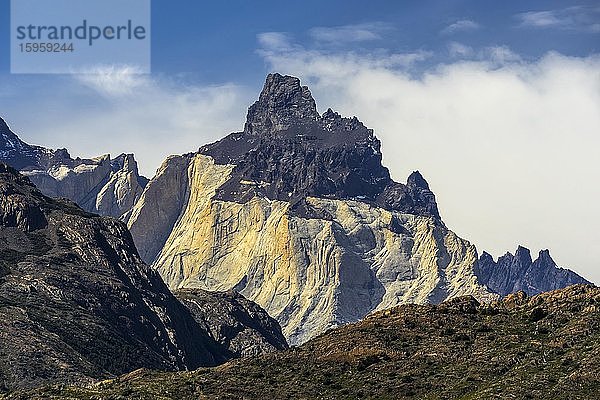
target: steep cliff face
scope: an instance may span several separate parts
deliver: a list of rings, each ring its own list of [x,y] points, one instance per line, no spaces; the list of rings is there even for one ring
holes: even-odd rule
[[[23,176],[4,164],[0,164],[0,391],[34,386],[44,382],[89,381],[93,378],[105,378],[143,367],[166,370],[191,369],[203,365],[214,365],[232,356],[230,352],[213,340],[193,318],[190,313],[170,292],[156,272],[140,260],[131,237],[124,224],[118,220],[88,214],[68,200],[54,200],[43,195]]]
[[[230,174],[232,166],[228,165],[216,165],[211,158],[189,154],[181,156],[171,156],[164,162],[146,188],[136,205],[122,217],[127,223],[138,247],[142,259],[148,263],[152,263],[165,245],[167,239],[176,240],[172,233],[177,223],[184,230],[180,219],[184,210],[190,207],[190,212],[202,209],[205,205],[210,203],[218,187],[223,184]]]
[[[240,294],[234,291],[222,292],[211,292],[198,289],[182,289],[175,292],[176,297],[190,310],[194,318],[213,338],[236,356],[255,356],[289,348],[280,326],[267,312],[255,303],[245,298]]]
[[[0,162],[4,162],[19,170],[24,174],[46,195],[52,197],[63,197],[74,201],[86,211],[108,216],[118,217],[130,210],[139,198],[148,180],[139,175],[137,164],[132,154],[122,154],[113,159],[106,155],[92,159],[73,159],[65,149],[53,150],[25,143],[12,132],[4,121],[0,117]]]
[[[482,300],[496,296],[477,281],[473,269],[478,257],[474,246],[449,231],[440,219],[434,196],[424,178],[415,171],[404,184],[392,181],[386,168],[381,165],[380,143],[370,130],[355,118],[344,118],[330,110],[320,116],[308,89],[295,78],[271,74],[258,101],[250,108],[244,131],[232,134],[217,142],[200,148],[198,153],[168,159],[148,186],[127,219],[138,248],[146,261],[151,262],[172,289],[189,288],[223,291],[234,289],[261,306],[280,322],[286,337],[291,344],[301,343],[329,328],[360,319],[372,311],[407,302],[437,302],[460,295],[471,294]]]
[[[519,246],[515,254],[508,253],[498,258],[497,262],[493,260],[492,256],[485,252],[481,256],[476,267],[476,273],[480,282],[498,294],[505,295],[519,291],[523,291],[529,295],[533,295],[577,284],[589,284],[589,282],[574,272],[567,269],[559,268],[551,257],[548,250],[540,251],[537,259],[533,262],[529,249]]]

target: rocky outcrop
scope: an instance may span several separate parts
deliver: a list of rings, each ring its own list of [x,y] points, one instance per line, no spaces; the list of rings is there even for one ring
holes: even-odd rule
[[[255,356],[279,350],[285,350],[288,346],[286,340],[277,321],[268,315],[266,311],[256,304],[234,291],[224,292],[210,292],[198,289],[181,289],[175,292],[176,297],[190,310],[194,318],[213,338],[236,356]]]
[[[6,227],[14,227],[26,232],[29,232],[47,227],[47,220],[39,205],[40,202],[33,200],[35,191],[31,186],[28,180],[21,176],[17,175],[15,170],[5,164],[0,164],[0,175],[7,177],[3,180],[0,180],[0,225]]]
[[[230,352],[211,338],[193,318],[190,312],[169,291],[157,273],[141,261],[126,226],[120,221],[87,213],[68,200],[52,199],[45,196],[13,168],[0,163],[0,390],[27,388],[46,382],[68,382],[110,377],[143,367],[164,370],[193,369],[203,365],[215,365],[233,356]]]
[[[482,300],[496,297],[478,282],[473,270],[477,260],[475,247],[448,230],[440,219],[434,196],[424,178],[416,171],[405,184],[394,182],[381,162],[380,142],[357,118],[345,118],[330,110],[319,116],[309,90],[295,78],[271,74],[258,100],[250,109],[244,131],[230,135],[220,141],[200,148],[199,153],[169,158],[149,184],[127,219],[138,248],[146,261],[151,262],[172,289],[193,288],[215,291],[235,290],[258,304],[279,321],[290,344],[301,343],[333,327],[358,320],[373,311],[408,302],[439,302],[452,297],[471,294]]]
[[[548,250],[540,251],[537,259],[533,262],[529,249],[519,246],[514,255],[509,252],[498,258],[497,263],[489,253],[484,252],[477,263],[476,272],[479,282],[488,287],[496,293],[504,296],[511,293],[522,291],[529,295],[532,295],[565,287],[576,284],[589,284],[589,282],[571,270],[559,268],[551,257]]]
[[[92,159],[73,159],[66,149],[53,150],[27,144],[17,137],[8,127],[4,121],[0,118],[0,162],[4,162],[19,170],[28,177],[46,195],[52,197],[62,197],[72,200],[81,206],[84,210],[102,215],[118,217],[129,211],[137,201],[147,183],[147,179],[139,175],[137,164],[132,154],[122,154],[113,159],[106,155]]]

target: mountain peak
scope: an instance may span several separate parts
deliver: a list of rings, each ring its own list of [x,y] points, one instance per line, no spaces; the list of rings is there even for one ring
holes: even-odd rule
[[[294,125],[313,122],[319,119],[315,101],[307,86],[301,86],[299,78],[271,72],[267,77],[262,91],[257,101],[249,108],[244,132],[256,135],[263,135],[278,131],[283,131]]]
[[[9,152],[11,153],[15,152],[22,151],[24,143],[23,144],[16,134],[11,131],[6,121],[0,118],[0,151],[7,153]]]
[[[408,177],[407,181],[407,185],[410,186],[414,186],[423,189],[428,190],[430,189],[428,183],[419,171],[415,171]]]
[[[0,133],[4,133],[6,131],[10,131],[10,130],[7,124],[3,118],[1,116],[0,119]]]
[[[555,262],[552,258],[548,249],[544,249],[546,250],[541,250],[538,255],[538,259],[536,260],[536,264],[541,264],[545,266],[552,266],[556,267],[556,263]]]
[[[519,245],[515,253],[515,258],[516,258],[520,260],[527,261],[527,263],[531,263],[532,261],[531,257],[531,253],[529,249],[520,245]]]
[[[372,130],[368,128],[356,117],[346,118],[329,108],[320,116],[308,86],[302,86],[298,78],[274,73],[268,75],[263,89],[258,99],[249,109],[244,131],[231,134],[217,142],[201,147],[198,153],[210,156],[219,164],[235,165],[231,179],[216,190],[216,198],[220,200],[246,202],[256,196],[287,201],[299,206],[291,210],[305,209],[302,200],[308,197],[343,199],[357,199],[379,205],[383,208],[439,218],[435,197],[423,177],[418,173],[412,176],[409,185],[394,182],[382,162],[381,144]],[[313,214],[299,213],[306,216]]]

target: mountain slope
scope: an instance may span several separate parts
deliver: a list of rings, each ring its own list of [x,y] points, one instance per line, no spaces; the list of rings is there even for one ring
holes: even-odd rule
[[[472,294],[482,300],[496,297],[476,280],[473,269],[477,259],[475,247],[448,230],[440,218],[434,196],[424,178],[417,171],[403,184],[392,181],[386,168],[382,166],[380,145],[373,132],[355,118],[344,118],[330,110],[320,115],[308,88],[301,86],[297,78],[271,73],[257,102],[250,107],[244,131],[232,134],[217,142],[203,147],[197,153],[169,157],[149,183],[137,204],[125,217],[142,257],[156,268],[171,289],[188,288],[222,291],[234,289],[261,306],[281,324],[284,334],[291,344],[301,343],[331,327],[361,319],[371,311],[409,302],[439,302],[451,297]]]
[[[203,329],[208,332],[213,339],[225,347],[237,357],[242,356],[253,356],[289,348],[277,321],[268,315],[260,306],[246,299],[237,292],[210,292],[197,289],[180,289],[173,294],[190,310],[194,318]]]
[[[529,295],[532,295],[565,287],[576,284],[589,284],[589,282],[572,271],[558,267],[550,255],[548,250],[540,251],[537,259],[533,262],[529,249],[519,246],[514,255],[508,253],[500,257],[496,263],[488,253],[484,252],[479,260],[475,271],[480,282],[502,296],[522,290]]]
[[[121,374],[142,367],[165,370],[195,368],[201,365],[215,365],[231,357],[231,353],[218,344],[195,322],[190,313],[168,290],[158,275],[140,260],[130,235],[123,223],[114,219],[88,214],[67,200],[55,200],[42,195],[28,179],[4,164],[0,164],[0,386],[2,390],[32,387],[45,382],[79,382]]]
[[[578,285],[528,298],[522,291],[490,305],[480,305],[471,297],[458,298],[439,305],[406,305],[374,314],[360,322],[333,330],[295,349],[256,358],[235,360],[219,367],[186,373],[159,373],[143,370],[91,387],[55,387],[16,395],[10,398],[118,398],[123,395],[139,399],[173,398],[180,399],[214,398],[225,399],[264,399],[267,392],[271,398],[368,399],[496,399],[586,400],[597,398],[600,388],[600,289],[589,285]]]
[[[39,146],[31,146],[22,141],[17,135],[12,132],[4,120],[0,117],[0,159],[4,162],[19,170],[35,167],[52,162],[55,157],[60,157],[61,151],[54,152]]]
[[[27,144],[20,139],[10,130],[5,121],[0,118],[0,161],[10,165],[29,177],[32,182],[47,196],[67,198],[75,202],[87,211],[103,215],[118,217],[130,210],[140,196],[148,180],[139,175],[137,164],[132,154],[121,154],[113,160],[107,155],[91,159],[72,158],[66,149],[53,150]]]

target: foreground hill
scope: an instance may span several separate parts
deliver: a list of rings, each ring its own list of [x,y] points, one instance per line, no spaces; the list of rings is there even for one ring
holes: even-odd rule
[[[195,321],[188,310],[170,293],[156,272],[141,262],[126,226],[118,220],[88,214],[69,201],[51,199],[41,194],[29,180],[4,164],[0,165],[0,389],[4,391],[16,388],[31,387],[47,381],[82,381],[118,375],[142,367],[171,370],[195,368],[201,365],[215,365],[229,358],[229,352],[216,343]]]
[[[269,398],[317,399],[364,398],[389,399],[553,399],[586,400],[598,398],[600,384],[600,289],[590,285],[578,285],[530,297],[521,292],[489,305],[481,305],[472,297],[457,298],[439,305],[404,305],[372,315],[358,323],[335,329],[297,348],[252,359],[239,359],[215,368],[204,368],[188,373],[160,373],[142,370],[88,387],[50,387],[13,396],[8,398],[66,398],[89,399],[114,398],[149,399],[264,399],[267,392]]]

